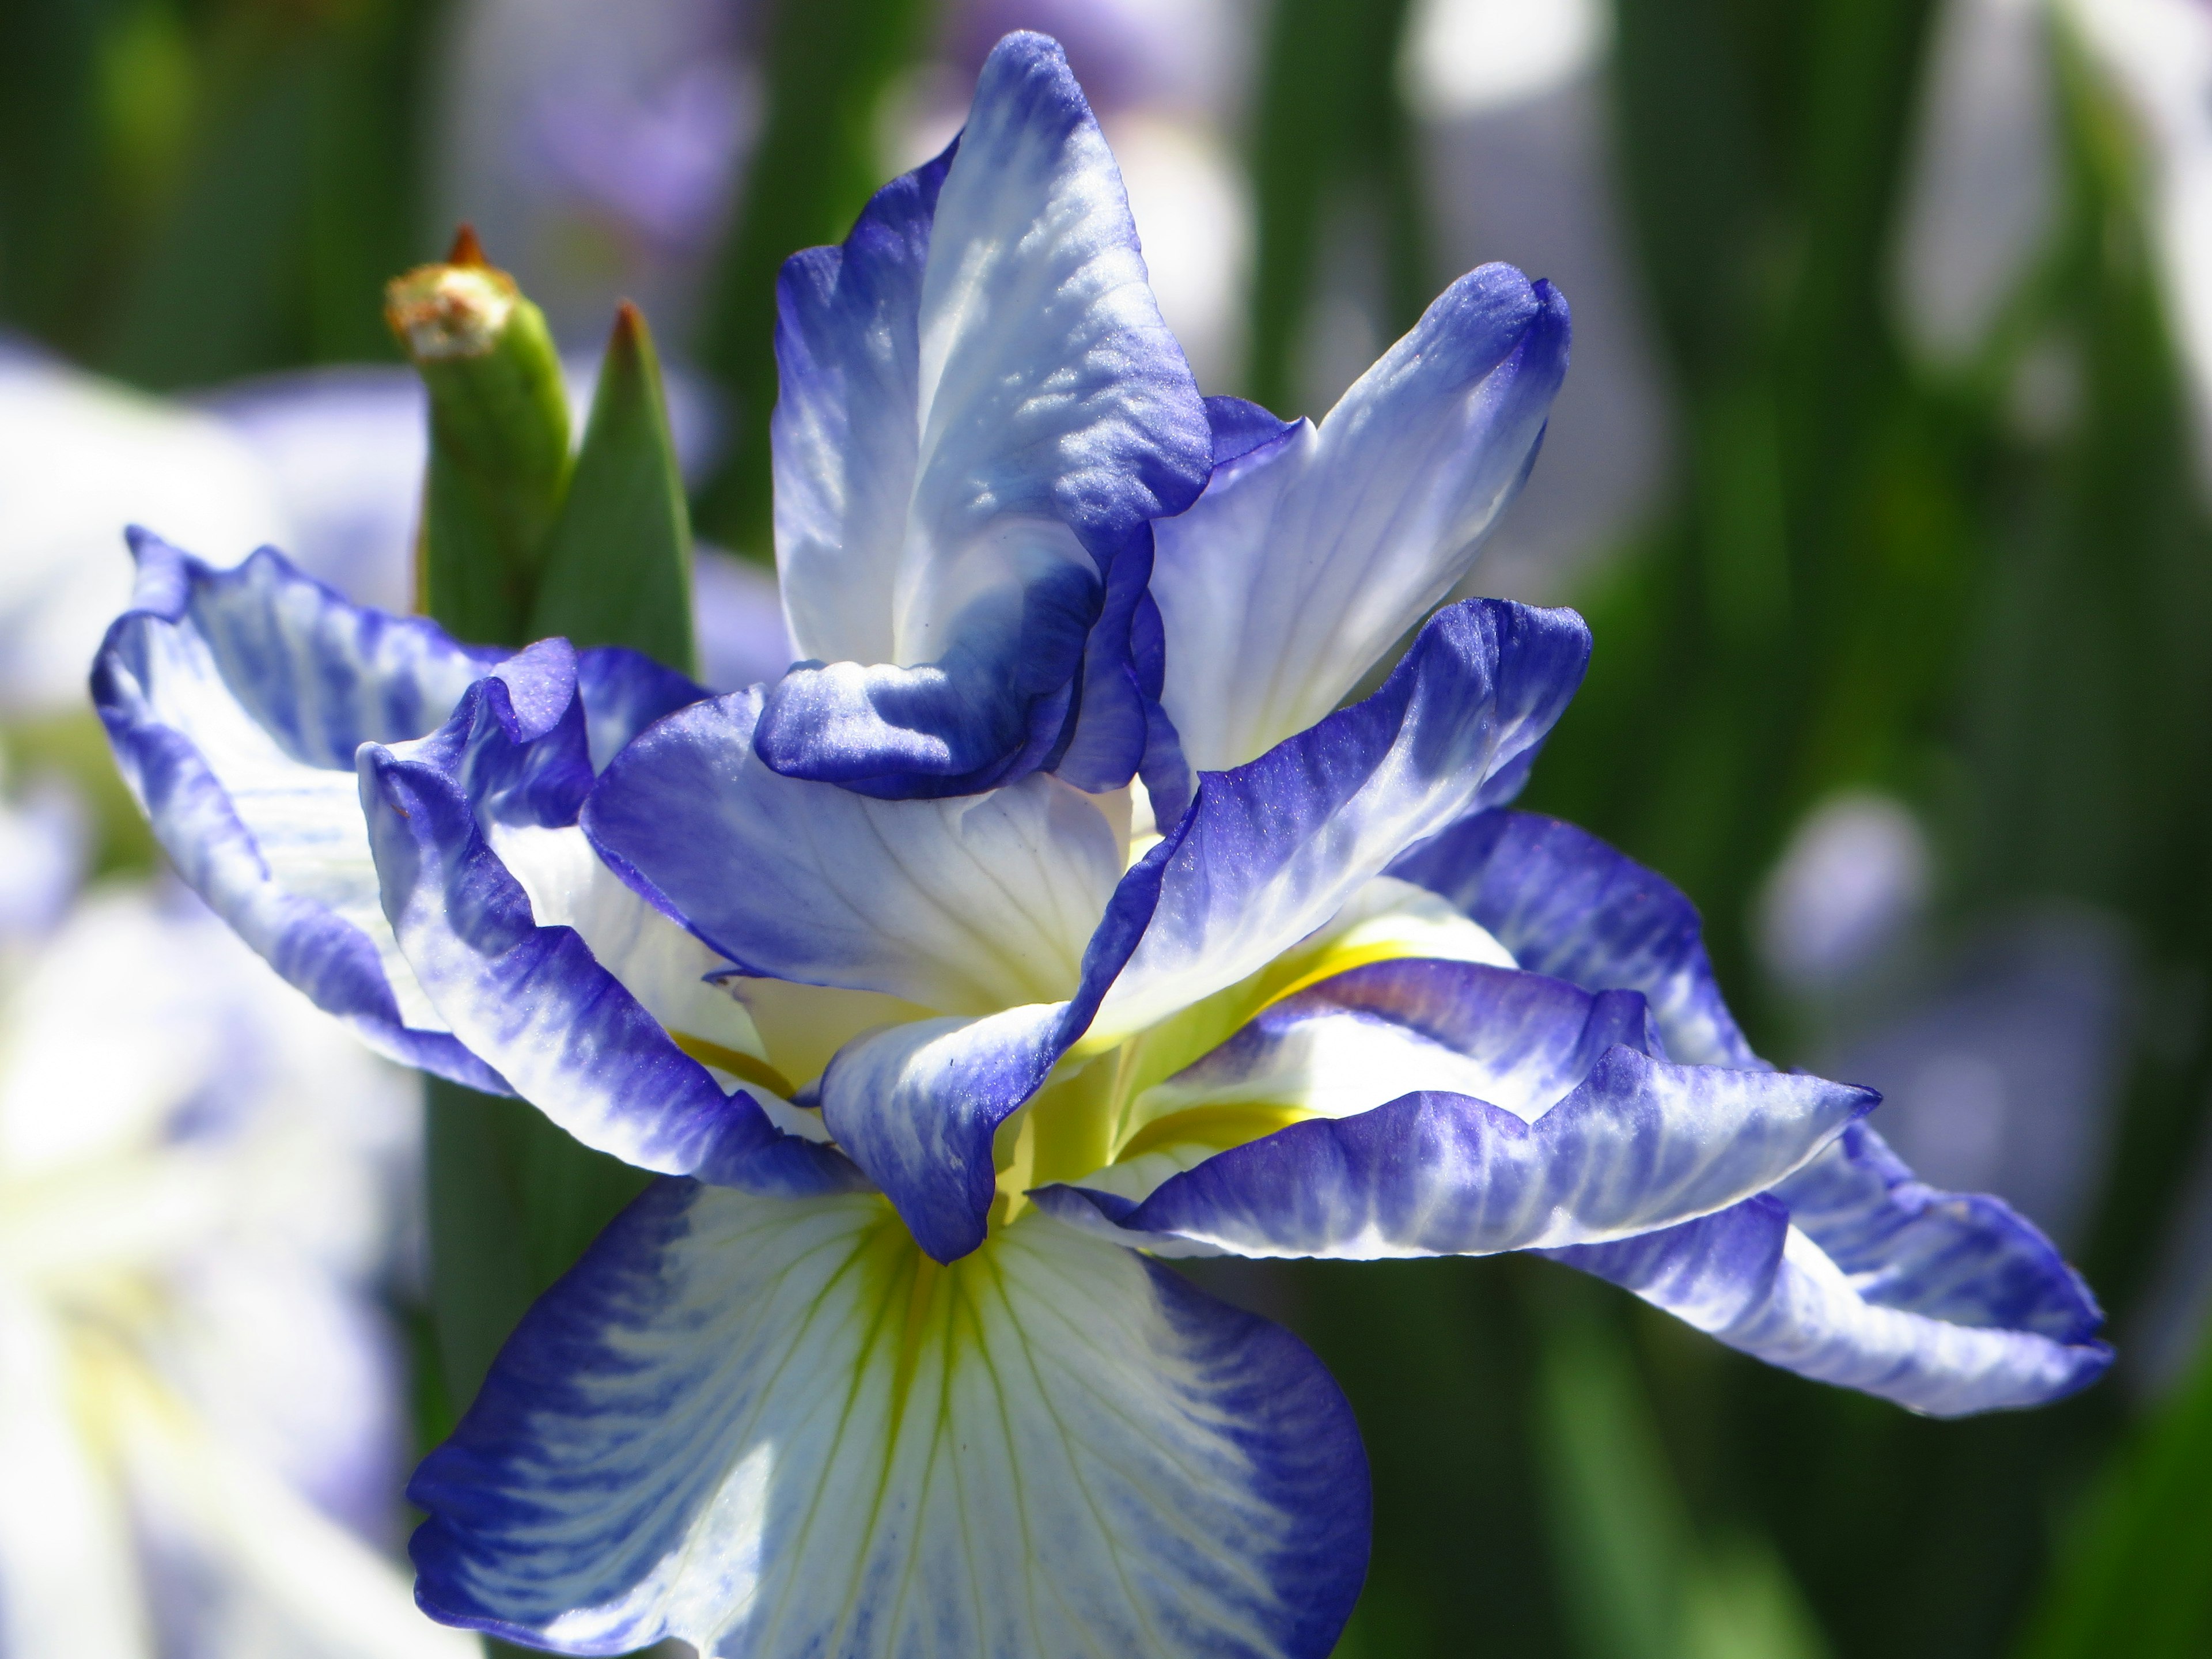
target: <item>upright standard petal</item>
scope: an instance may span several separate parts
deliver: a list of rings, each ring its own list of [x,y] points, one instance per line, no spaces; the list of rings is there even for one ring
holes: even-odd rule
[[[426,1460],[410,1492],[428,1516],[413,1540],[422,1604],[438,1618],[562,1652],[611,1655],[675,1635],[705,1653],[1066,1659],[1091,1655],[1324,1656],[1331,1650],[1364,1574],[1370,1504],[1364,1461],[1346,1401],[1312,1355],[1283,1330],[1207,1298],[1167,1270],[1032,1214],[967,1261],[939,1269],[872,1199],[779,1201],[664,1181],[637,1201],[523,1322],[452,1440]]]
[[[1942,1315],[1886,1301],[1840,1267],[1791,1220],[1789,1208],[1777,1197],[1760,1196],[1707,1218],[1623,1242],[1561,1249],[1554,1258],[1613,1282],[1735,1348],[1819,1381],[1859,1389],[1928,1415],[1953,1416],[2045,1403],[2087,1387],[2110,1367],[2112,1350],[2086,1335],[2002,1322],[1997,1298],[1986,1304],[1977,1320],[1965,1298],[1953,1297]]]
[[[828,1127],[894,1201],[932,1253],[950,1260],[980,1243],[994,1183],[990,1139],[998,1124],[1034,1091],[1085,1024],[1149,911],[1157,872],[1123,878],[1121,842],[1098,807],[1071,786],[1042,775],[977,797],[890,802],[771,771],[753,748],[759,694],[744,693],[694,706],[647,731],[610,767],[586,804],[582,823],[604,859],[653,903],[747,974],[894,997],[928,1014],[849,1043],[823,1074],[818,1095]]]
[[[1879,1098],[1869,1091],[1802,1075],[1672,1065],[1653,1055],[1644,1000],[1630,992],[1591,995],[1555,979],[1484,964],[1412,959],[1355,968],[1274,1003],[1223,1047],[1138,1099],[1145,1121],[1123,1149],[1160,1148],[1084,1182],[1079,1196],[1149,1249],[1358,1258],[1492,1252],[1634,1235],[1718,1210],[1760,1192],[1798,1168]],[[1261,1106],[1310,1120],[1251,1138]],[[1192,1152],[1239,1119],[1244,1133],[1211,1158]],[[1038,1199],[1056,1214],[1087,1223],[1066,1190]]]
[[[1153,303],[1118,172],[1057,45],[1019,33],[1000,43],[983,68],[969,125],[951,152],[878,192],[844,245],[796,255],[781,278],[778,350],[783,393],[775,417],[778,559],[793,644],[808,659],[770,694],[755,740],[776,770],[893,799],[973,793],[1079,750],[1086,787],[1126,781],[1141,755],[1144,720],[1129,664],[1131,623],[1150,568],[1148,521],[1194,501],[1211,463],[1204,409],[1181,352]]]
[[[1550,284],[1493,264],[1464,276],[1353,386],[1322,422],[1280,426],[1251,406],[1213,398],[1217,465],[1202,498],[1188,513],[1159,523],[1151,589],[1164,623],[1167,672],[1162,699],[1191,767],[1214,771],[1243,763],[1319,720],[1468,571],[1482,541],[1526,479],[1567,364],[1570,330],[1566,302]]]
[[[1202,775],[1195,803],[1157,851],[1164,854],[1158,902],[1141,942],[1102,1006],[1093,1031],[1100,1042],[1139,1029],[1248,975],[1328,921],[1352,894],[1409,847],[1479,807],[1508,799],[1580,682],[1589,653],[1588,628],[1570,611],[1540,611],[1502,601],[1469,600],[1438,613],[1379,690],[1240,768]]]
[[[471,689],[447,725],[417,743],[362,747],[358,788],[391,926],[425,991],[463,1041],[498,1066],[519,1091],[580,1140],[641,1167],[775,1191],[831,1191],[859,1184],[849,1164],[826,1147],[777,1128],[752,1092],[725,1090],[678,1039],[680,1033],[737,1066],[757,1042],[742,1006],[702,981],[723,964],[672,923],[647,910],[599,865],[574,824],[592,778],[586,718],[573,653],[556,641],[533,649]],[[661,671],[632,658],[645,688],[633,695],[649,705]],[[535,879],[527,886],[509,860]]]
[[[133,606],[113,623],[93,668],[92,692],[122,770],[180,874],[287,980],[388,1056],[483,1090],[505,1091],[497,1075],[454,1039],[407,969],[383,917],[352,769],[359,744],[418,738],[435,726],[501,654],[460,646],[430,623],[356,608],[265,548],[234,570],[216,570],[144,532],[131,532],[140,574]]]

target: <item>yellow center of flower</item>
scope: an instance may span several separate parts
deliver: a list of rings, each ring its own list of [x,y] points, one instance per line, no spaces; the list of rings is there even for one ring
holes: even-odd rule
[[[994,1146],[1000,1187],[991,1220],[995,1226],[1014,1219],[1028,1206],[1027,1190],[1057,1182],[1077,1182],[1108,1166],[1162,1153],[1182,1164],[1246,1144],[1321,1114],[1293,1101],[1242,1100],[1194,1103],[1158,1086],[1217,1048],[1268,1006],[1351,970],[1380,962],[1419,958],[1510,963],[1488,934],[1437,898],[1395,882],[1380,882],[1364,915],[1358,908],[1245,979],[1133,1036],[1100,1037],[1079,1043],[1038,1096],[1000,1127]]]
[[[671,1028],[668,1035],[683,1052],[701,1063],[720,1070],[737,1079],[771,1091],[787,1100],[795,1091],[794,1085],[778,1070],[764,1060],[720,1043]]]

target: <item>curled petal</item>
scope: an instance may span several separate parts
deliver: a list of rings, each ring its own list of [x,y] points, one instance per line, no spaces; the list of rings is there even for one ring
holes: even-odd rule
[[[452,1440],[426,1460],[410,1492],[428,1516],[413,1540],[422,1604],[438,1618],[570,1654],[617,1654],[674,1635],[706,1654],[880,1656],[1323,1656],[1331,1650],[1364,1575],[1370,1505],[1364,1461],[1346,1401],[1309,1351],[1282,1330],[1207,1298],[1165,1269],[1032,1215],[951,1268],[927,1262],[874,1200],[859,1197],[787,1201],[665,1181],[647,1191],[525,1321]]]
[[[891,1199],[921,1247],[938,1261],[953,1261],[981,1245],[997,1179],[992,1153],[995,1128],[1040,1086],[1065,1042],[1066,1006],[1044,1004],[973,1019],[946,1018],[911,1021],[857,1039],[842,1048],[826,1070],[820,1086],[823,1120],[839,1142]]]
[[[424,988],[461,1039],[501,1067],[515,1089],[580,1140],[644,1168],[774,1190],[819,1191],[858,1184],[851,1166],[828,1148],[778,1129],[750,1092],[725,1091],[659,1019],[717,998],[698,981],[717,963],[674,924],[649,913],[597,864],[571,827],[591,778],[586,714],[558,660],[540,659],[534,673],[480,682],[441,731],[412,744],[364,746],[359,787],[391,926]],[[498,851],[500,842],[538,855],[539,902],[557,901],[556,919],[539,917],[529,890]],[[544,835],[567,830],[571,842],[566,872],[549,867]],[[731,1002],[727,1018],[744,1030],[741,1008]]]
[[[1167,676],[1162,699],[1193,767],[1215,771],[1243,763],[1322,718],[1468,572],[1485,537],[1525,481],[1566,368],[1570,331],[1566,303],[1553,288],[1500,264],[1462,276],[1316,425],[1306,420],[1286,425],[1236,399],[1210,399],[1217,465],[1202,498],[1187,513],[1159,523],[1152,590],[1164,621]]]
[[[1788,1207],[1793,1225],[1809,1237],[1871,1303],[1960,1324],[2019,1328],[2071,1343],[2083,1342],[2102,1326],[2103,1315],[2088,1287],[2040,1231],[2002,1201],[1989,1195],[1948,1193],[1918,1182],[1869,1125],[1856,1125],[1802,1170],[1776,1188],[1773,1195]]]
[[[132,607],[112,624],[93,668],[92,691],[122,770],[179,871],[221,916],[292,984],[386,1055],[483,1090],[506,1091],[497,1074],[454,1038],[409,970],[384,920],[352,769],[359,744],[414,738],[434,728],[502,654],[459,646],[428,621],[396,618],[352,605],[265,548],[234,569],[216,570],[143,531],[132,532],[140,574]]]
[[[575,673],[577,696],[583,707],[590,761],[593,772],[603,771],[618,752],[650,724],[708,696],[704,689],[685,676],[629,649],[601,647],[578,653]]]
[[[1643,999],[1632,993],[1588,994],[1558,980],[1475,963],[1405,960],[1351,969],[1275,1003],[1211,1054],[1138,1098],[1141,1123],[1123,1150],[1158,1146],[1073,1187],[1037,1194],[1040,1204],[1083,1225],[1104,1217],[1152,1248],[1349,1257],[1484,1253],[1630,1236],[1713,1212],[1762,1191],[1800,1168],[1879,1097],[1805,1075],[1673,1065],[1653,1056]],[[1257,1109],[1316,1115],[1205,1157],[1189,1151],[1240,1109],[1257,1125]]]
[[[1954,1300],[1943,1317],[1879,1298],[1796,1226],[1780,1200],[1763,1195],[1692,1223],[1622,1242],[1562,1249],[1553,1258],[1618,1284],[1735,1348],[1819,1381],[1858,1389],[1930,1415],[1953,1416],[2045,1403],[2088,1386],[2109,1367],[2112,1352],[2103,1342],[1984,1319],[1957,1317],[1972,1310]]]
[[[1498,601],[1467,600],[1433,617],[1380,690],[1231,772],[1202,774],[1196,801],[1167,840],[1158,905],[1141,943],[1099,1012],[1100,1038],[1137,1030],[1250,973],[1328,921],[1352,894],[1415,842],[1517,787],[1528,762],[1578,685],[1588,659],[1589,632],[1578,616]]]
[[[606,861],[653,903],[749,974],[890,996],[946,1017],[908,1021],[848,1043],[823,1074],[819,1092],[825,1122],[938,1258],[950,1261],[980,1244],[994,1188],[991,1139],[998,1125],[1034,1092],[1085,1026],[1152,908],[1164,854],[1159,848],[1125,876],[1116,831],[1088,798],[1053,777],[1034,775],[987,794],[950,799],[888,801],[773,772],[753,752],[757,694],[741,694],[694,706],[647,732],[611,766],[585,807],[583,824]]]
[[[1392,866],[1389,873],[1438,892],[1496,936],[1522,967],[1594,989],[1632,988],[1646,997],[1671,1057],[1704,1064],[1762,1067],[1724,1002],[1702,941],[1699,917],[1691,902],[1668,881],[1571,823],[1534,814],[1499,809],[1474,814],[1408,851]]]
[[[1607,1049],[1582,1085],[1532,1123],[1500,1107],[1460,1094],[1417,1093],[1350,1118],[1304,1121],[1218,1155],[1167,1179],[1139,1201],[1091,1188],[1045,1189],[1037,1202],[1079,1221],[1075,1203],[1086,1202],[1148,1248],[1176,1249],[1177,1241],[1243,1255],[1370,1258],[1496,1252],[1635,1235],[1736,1202],[1790,1172],[1878,1098],[1869,1092],[1807,1077],[1673,1066],[1621,1045]]]
[[[2093,1338],[2102,1318],[2087,1287],[2040,1232],[1995,1198],[1939,1192],[1916,1181],[1867,1123],[1856,1123],[1756,1202],[1640,1239],[1563,1250],[1559,1258],[1614,1280],[1748,1352],[1820,1379],[1860,1389],[1942,1416],[2040,1402],[2088,1385],[2110,1364],[2110,1350]],[[1762,1067],[1719,995],[1692,906],[1672,885],[1575,827],[1531,814],[1493,811],[1455,825],[1397,861],[1392,873],[1437,890],[1495,933],[1523,964],[1592,988],[1632,987],[1647,996],[1669,1052],[1722,1065]]]
[[[781,398],[775,420],[778,556],[793,644],[808,659],[771,692],[756,736],[760,756],[779,771],[896,799],[973,793],[1077,752],[1080,782],[1095,788],[1125,781],[1140,757],[1144,721],[1129,670],[1131,620],[1150,568],[1149,520],[1195,499],[1211,460],[1203,404],[1152,298],[1118,173],[1057,45],[1022,33],[1000,43],[983,68],[969,125],[951,151],[878,193],[843,245],[796,255],[779,282]]]

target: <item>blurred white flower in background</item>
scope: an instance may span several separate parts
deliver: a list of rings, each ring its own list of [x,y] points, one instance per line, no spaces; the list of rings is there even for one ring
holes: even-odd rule
[[[1923,73],[1893,277],[1899,324],[1909,342],[1928,358],[1946,367],[1965,362],[1987,344],[1998,319],[2055,231],[2058,192],[2057,82],[2051,59],[2051,15],[2044,0],[1948,0],[1936,18]]]
[[[121,526],[132,520],[173,526],[182,544],[246,552],[261,542],[286,538],[290,528],[275,482],[248,445],[214,417],[135,392],[24,350],[0,344],[0,714],[20,716],[87,706],[86,682],[91,659],[109,622],[130,599],[133,572],[121,540]]]
[[[218,388],[188,404],[149,398],[54,360],[20,353],[0,356],[0,717],[26,718],[88,709],[86,675],[106,626],[130,599],[133,577],[122,527],[140,522],[216,565],[232,565],[266,542],[357,603],[412,611],[412,550],[427,446],[424,394],[412,369],[362,365],[268,375]],[[696,603],[702,675],[714,690],[732,690],[780,675],[792,659],[770,576],[716,550],[702,549]],[[679,459],[694,477],[713,458],[719,428],[712,397],[697,379],[672,368],[665,377]],[[578,355],[566,362],[573,418],[580,434],[596,379],[596,356]]]
[[[87,854],[86,812],[73,792],[56,779],[38,780],[13,803],[6,793],[10,781],[5,748],[0,746],[0,976],[8,972],[16,952],[58,924],[83,872]]]
[[[1400,66],[1401,89],[1419,125],[1438,259],[1454,272],[1499,258],[1558,283],[1574,307],[1574,366],[1553,409],[1540,465],[1462,592],[1561,603],[1653,504],[1665,477],[1669,434],[1661,373],[1626,247],[1612,171],[1606,66],[1611,44],[1610,14],[1601,0],[1413,0]]]
[[[2200,478],[2212,489],[2212,9],[2197,0],[1948,0],[1937,20],[1916,129],[1893,276],[1899,321],[1910,343],[1937,366],[1963,366],[1985,348],[2056,231],[2060,193],[2059,89],[2053,45],[2059,31],[2079,41],[2128,118],[2145,161],[2146,208],[2174,337],[2188,374],[2199,435]],[[2080,369],[2069,341],[2047,337],[2024,343],[2010,387],[2015,423],[2031,439],[2063,432],[2078,404]]]
[[[198,400],[204,410],[220,417],[264,466],[283,512],[286,530],[277,544],[301,568],[361,602],[404,613],[413,609],[411,552],[427,453],[425,398],[412,368],[362,364],[268,375],[219,388]],[[251,548],[223,543],[194,550],[215,562],[231,563]],[[142,520],[167,537],[159,518]]]
[[[2058,0],[2063,10],[2119,94],[2138,131],[2148,163],[2149,218],[2162,272],[2172,328],[2189,374],[2199,432],[2200,477],[2212,488],[2212,9],[2197,0]]]
[[[398,1481],[407,1452],[398,1347],[378,1297],[419,1131],[418,1089],[283,984],[179,888],[143,884],[99,889],[66,902],[75,875],[65,855],[47,859],[52,886],[40,902],[9,892],[7,915],[49,918],[0,940],[0,1652],[13,1659],[460,1659],[474,1644],[422,1618],[395,1562]],[[57,823],[0,807],[0,845],[53,842]]]

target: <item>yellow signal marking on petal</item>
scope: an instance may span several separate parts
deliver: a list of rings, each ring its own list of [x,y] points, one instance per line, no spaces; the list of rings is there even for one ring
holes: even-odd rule
[[[1225,1152],[1321,1115],[1302,1107],[1249,1101],[1198,1106],[1151,1121],[1143,1126],[1117,1153],[1115,1162],[1126,1161],[1167,1146],[1181,1145],[1203,1145]]]
[[[765,1060],[720,1044],[672,1029],[668,1034],[678,1048],[694,1060],[769,1090],[787,1101],[795,1091],[793,1085]]]
[[[939,1285],[944,1273],[943,1266],[917,1248],[913,1252],[914,1266],[895,1370],[893,1387],[894,1422],[902,1421],[912,1381],[927,1337]]]
[[[1376,963],[1406,958],[1419,954],[1402,941],[1387,940],[1326,951],[1316,966],[1267,995],[1259,1007],[1268,1007],[1320,982],[1358,968]]]
[[[1029,1206],[1025,1190],[1037,1183],[1035,1179],[1038,1120],[1034,1103],[1002,1125],[996,1140],[1004,1146],[994,1145],[994,1159],[998,1164],[998,1185],[988,1224],[994,1229],[1011,1223]]]

